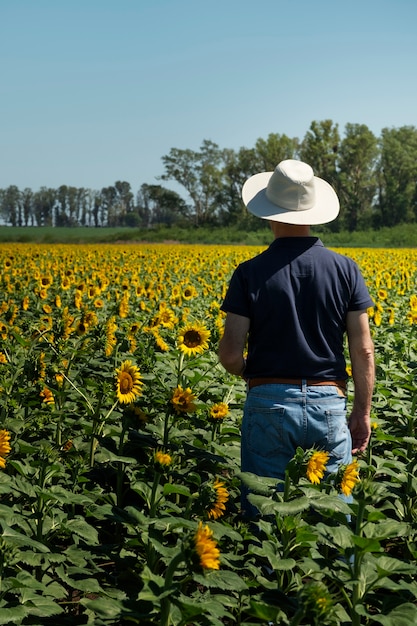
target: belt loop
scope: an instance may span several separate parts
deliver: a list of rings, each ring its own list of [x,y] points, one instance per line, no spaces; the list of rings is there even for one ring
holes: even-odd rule
[[[305,394],[307,391],[307,381],[306,379],[302,379],[301,382],[301,391]]]

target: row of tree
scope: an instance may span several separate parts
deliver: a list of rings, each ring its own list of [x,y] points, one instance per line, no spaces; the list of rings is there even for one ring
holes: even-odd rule
[[[135,196],[128,182],[120,181],[99,191],[62,185],[57,189],[42,187],[36,192],[28,188],[22,190],[13,185],[0,190],[0,212],[6,224],[14,226],[128,226],[148,228],[158,225],[233,225],[255,228],[262,222],[248,215],[241,200],[241,187],[246,179],[257,172],[270,171],[283,159],[296,158],[311,164],[315,173],[332,184],[339,196],[341,204],[340,218],[329,226],[335,230],[347,229],[351,231],[364,228],[390,226],[417,221],[417,127],[383,128],[380,137],[376,137],[365,124],[347,124],[342,137],[337,126],[331,120],[313,121],[302,140],[272,133],[265,139],[258,139],[253,148],[223,149],[210,140],[204,140],[199,150],[172,148],[168,154],[162,157],[164,172],[159,179],[163,181],[176,181],[184,190],[184,196],[161,185],[143,184]]]

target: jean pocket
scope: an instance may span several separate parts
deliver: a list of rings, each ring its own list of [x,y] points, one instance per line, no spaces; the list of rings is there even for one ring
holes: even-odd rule
[[[248,448],[253,452],[262,457],[270,457],[274,456],[280,452],[282,448],[282,436],[284,407],[277,407],[263,410],[258,409],[254,410],[249,409],[246,414],[242,424],[242,437],[246,437]]]
[[[331,463],[332,458],[336,461],[348,462],[351,452],[351,438],[346,416],[346,411],[338,409],[327,409],[325,412],[327,423],[327,442],[326,449],[331,454],[330,463]]]

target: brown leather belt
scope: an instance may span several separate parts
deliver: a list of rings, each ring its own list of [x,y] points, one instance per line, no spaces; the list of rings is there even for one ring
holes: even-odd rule
[[[304,381],[307,386],[335,386],[340,388],[345,391],[346,389],[346,380],[322,380],[306,379],[263,377],[253,378],[248,380],[248,387],[251,389],[256,386],[271,384],[286,384],[301,387]]]

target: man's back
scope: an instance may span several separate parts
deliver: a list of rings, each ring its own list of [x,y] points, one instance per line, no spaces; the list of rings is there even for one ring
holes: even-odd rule
[[[316,237],[285,237],[276,239],[265,252],[239,266],[232,279],[228,293],[222,309],[250,318],[250,328],[248,338],[248,355],[245,373],[246,377],[293,377],[340,379],[346,378],[343,337],[346,327],[346,315],[349,310],[360,310],[371,305],[366,287],[357,267],[351,259],[326,249]]]

